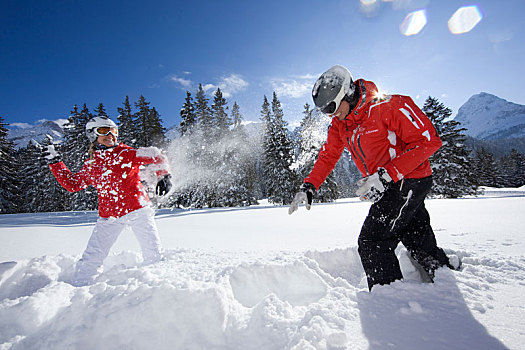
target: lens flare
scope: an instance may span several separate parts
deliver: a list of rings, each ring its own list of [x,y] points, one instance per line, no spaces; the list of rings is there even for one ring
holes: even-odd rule
[[[381,100],[385,98],[386,97],[386,93],[382,91],[378,90],[374,95],[374,98]]]
[[[415,35],[419,33],[423,29],[427,22],[426,10],[420,10],[409,13],[406,17],[400,26],[400,30],[403,35],[408,36]]]
[[[468,6],[460,7],[451,17],[448,22],[448,28],[452,34],[462,34],[466,33],[470,31],[482,20],[483,16],[481,12],[477,6],[473,5],[474,6]]]

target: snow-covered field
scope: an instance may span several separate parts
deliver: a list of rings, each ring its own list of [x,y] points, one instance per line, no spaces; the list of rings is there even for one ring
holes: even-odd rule
[[[398,251],[406,279],[387,286],[379,286],[368,292],[356,248],[357,236],[369,205],[352,198],[329,204],[316,204],[308,213],[304,207],[290,217],[286,208],[264,204],[249,208],[158,211],[157,221],[168,260],[149,266],[140,266],[139,248],[131,232],[124,231],[105,263],[103,272],[92,286],[76,288],[68,284],[74,264],[85,247],[97,213],[68,213],[0,215],[0,349],[506,349],[523,349],[525,342],[525,188],[516,190],[491,191],[480,197],[453,200],[437,199],[427,201],[438,242],[448,253],[460,256],[463,261],[463,271],[438,270],[435,284],[420,283],[401,246]]]

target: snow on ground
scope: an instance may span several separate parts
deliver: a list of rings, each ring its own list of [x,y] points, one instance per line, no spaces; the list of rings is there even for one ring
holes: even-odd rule
[[[309,213],[303,208],[289,217],[285,208],[266,204],[248,208],[157,211],[157,221],[168,259],[157,264],[142,267],[138,245],[130,231],[125,231],[118,240],[95,283],[91,286],[76,288],[67,283],[71,278],[74,264],[84,249],[96,219],[96,212],[0,215],[0,349],[424,349],[522,349],[525,342],[525,303],[524,211],[525,190],[490,191],[477,198],[427,200],[439,245],[463,259],[463,271],[438,270],[434,284],[421,283],[402,246],[397,249],[405,279],[388,286],[377,286],[369,293],[356,249],[357,235],[370,205],[352,198],[329,204],[316,204]]]

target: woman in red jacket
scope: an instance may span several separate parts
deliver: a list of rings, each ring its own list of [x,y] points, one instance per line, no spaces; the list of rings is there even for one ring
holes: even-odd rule
[[[305,179],[300,191],[293,200],[289,213],[293,213],[301,202],[306,202],[307,210],[311,206],[313,194],[321,185],[334,168],[345,147],[350,151],[354,162],[364,178],[358,181],[357,195],[363,200],[368,200],[373,202],[358,239],[360,257],[367,277],[369,289],[376,284],[388,284],[403,277],[394,251],[401,241],[415,260],[420,264],[432,280],[436,269],[442,266],[452,267],[447,256],[437,245],[424,200],[430,189],[432,182],[429,158],[442,144],[431,122],[409,97],[400,95],[381,96],[373,82],[360,79],[354,82],[349,71],[344,67],[336,65],[320,76],[313,88],[312,94],[315,104],[322,112],[333,116],[327,139],[309,176]]]
[[[78,173],[73,174],[60,159],[53,146],[48,146],[46,158],[50,160],[50,168],[59,183],[70,192],[80,191],[90,185],[94,186],[98,192],[99,217],[85,251],[76,266],[73,284],[79,286],[90,284],[108,254],[111,247],[125,227],[130,226],[135,234],[141,247],[145,265],[162,260],[162,250],[157,228],[154,219],[154,212],[150,205],[149,199],[143,188],[139,174],[139,167],[151,164],[156,164],[155,168],[159,181],[156,188],[157,194],[165,195],[171,187],[169,168],[165,156],[156,147],[141,148],[135,149],[126,145],[117,143],[118,131],[117,125],[105,115],[90,119],[86,125],[86,134],[91,142],[90,156]]]

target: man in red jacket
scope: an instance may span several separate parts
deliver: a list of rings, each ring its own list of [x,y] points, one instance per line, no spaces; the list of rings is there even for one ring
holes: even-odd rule
[[[156,147],[140,148],[136,149],[117,142],[118,132],[117,125],[106,116],[98,116],[89,120],[86,126],[86,134],[91,142],[90,157],[75,175],[67,168],[52,145],[48,146],[45,157],[49,160],[49,167],[60,184],[70,192],[80,191],[90,185],[94,186],[98,192],[99,217],[85,251],[76,266],[72,284],[78,286],[86,285],[92,282],[94,277],[119,235],[127,226],[131,227],[140,244],[145,265],[162,260],[162,251],[154,216],[154,211],[151,209],[149,199],[143,188],[139,174],[140,167],[153,163],[159,180],[156,189],[159,195],[167,194],[171,186],[168,163],[166,158]]]
[[[430,189],[432,182],[429,158],[442,144],[431,122],[408,96],[396,95],[381,96],[373,82],[360,79],[354,82],[349,71],[344,67],[336,65],[321,75],[315,84],[312,93],[315,104],[322,112],[333,116],[327,139],[320,151],[319,156],[309,176],[305,179],[300,191],[295,197],[288,213],[293,213],[303,201],[310,210],[314,191],[318,189],[334,168],[345,147],[351,152],[353,160],[364,178],[358,181],[356,194],[362,199],[374,202],[362,227],[358,242],[358,249],[370,291],[375,284],[388,284],[403,277],[394,251],[401,241],[412,257],[428,274],[431,281],[436,269],[442,266],[452,267],[447,256],[437,245],[424,200]]]

